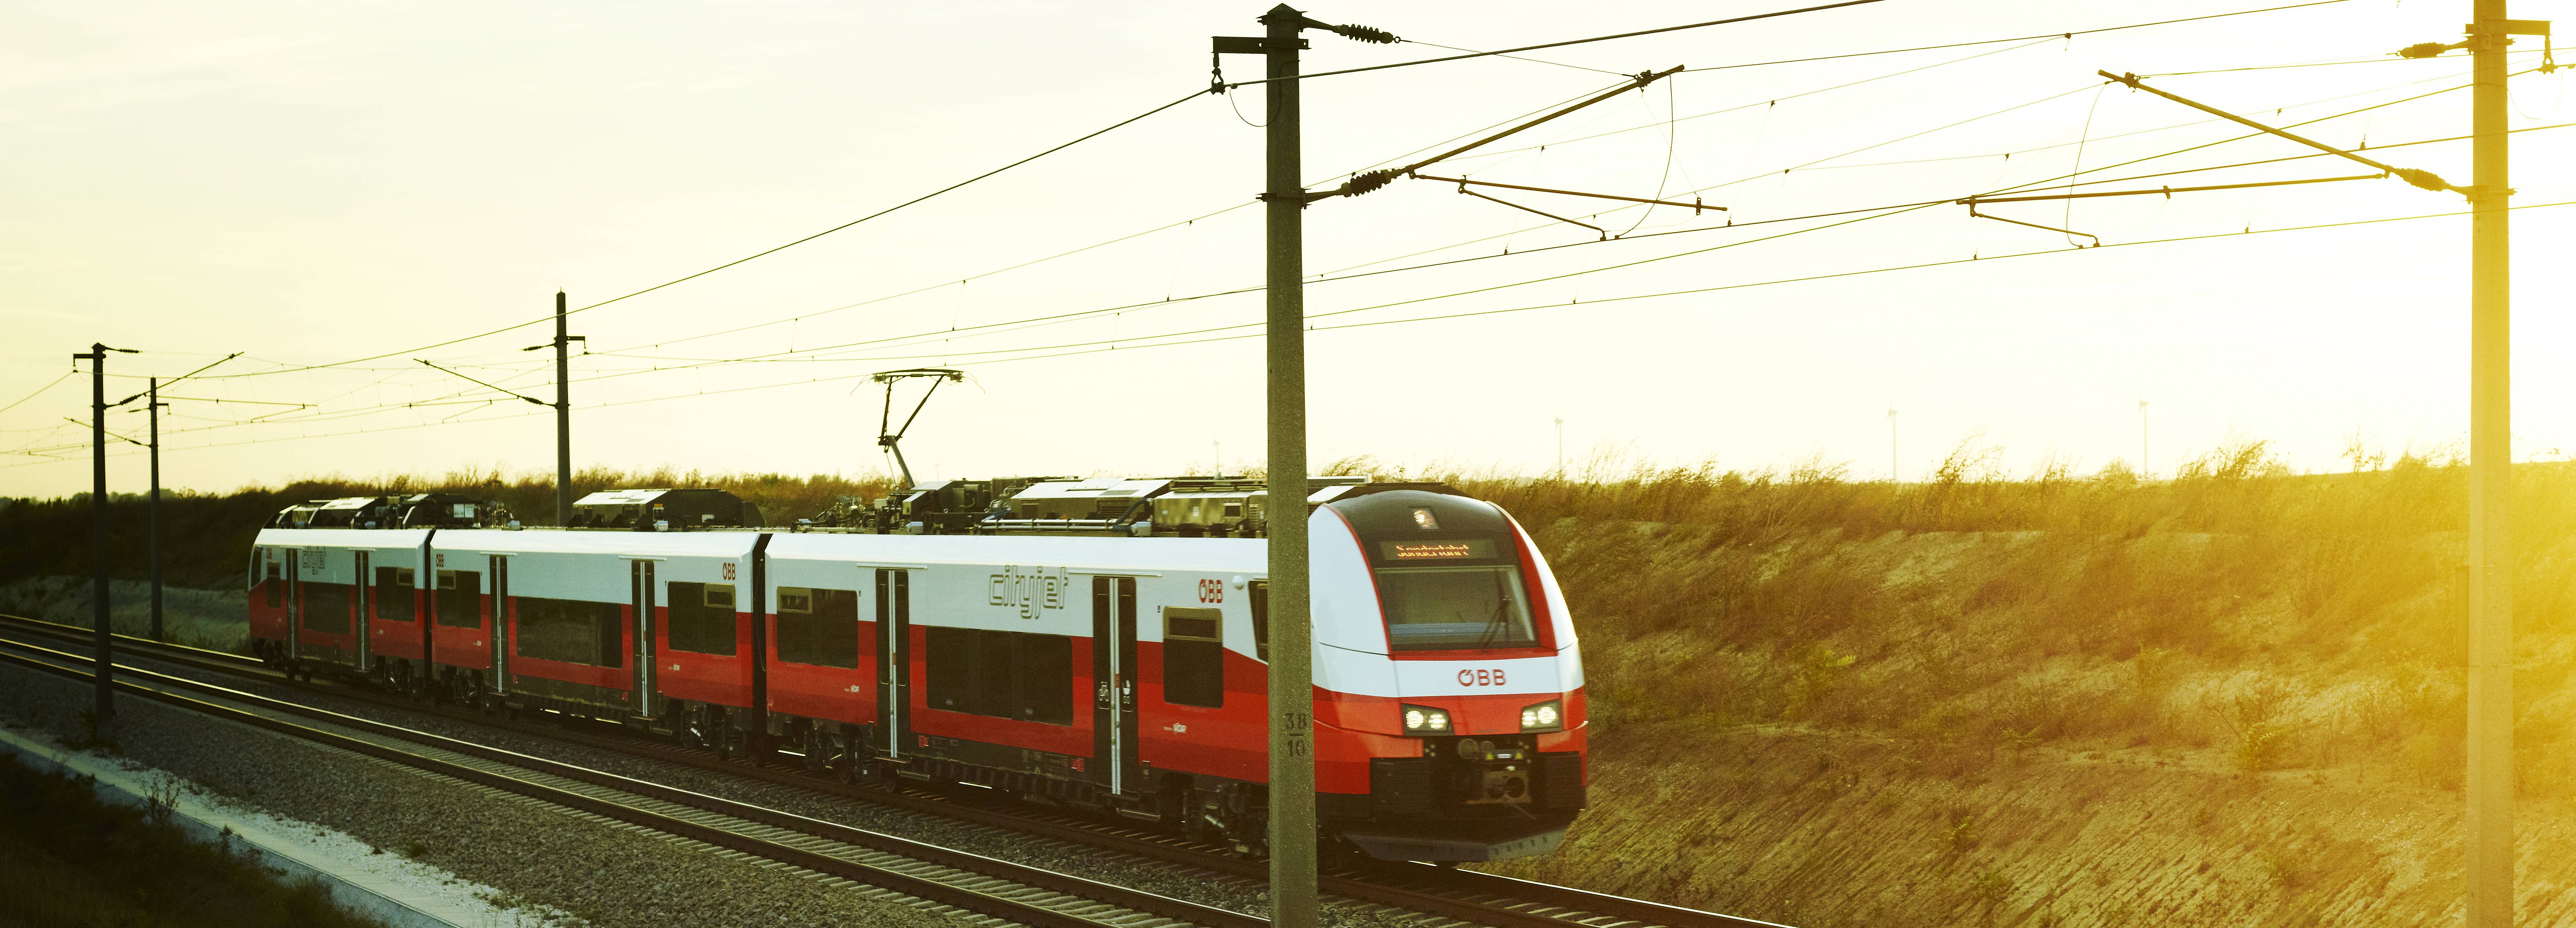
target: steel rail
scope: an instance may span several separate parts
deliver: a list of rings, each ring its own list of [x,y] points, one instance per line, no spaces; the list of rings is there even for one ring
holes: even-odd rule
[[[1110,821],[1095,820],[1069,810],[921,788],[885,788],[845,783],[806,771],[792,755],[776,755],[783,768],[748,760],[724,760],[709,752],[622,734],[603,734],[438,707],[366,688],[299,683],[252,657],[119,634],[119,646],[140,657],[327,694],[686,767],[1107,849],[1255,880],[1267,879],[1265,862],[1231,855],[1227,848]],[[1503,928],[1568,928],[1606,924],[1600,916],[1626,923],[1619,928],[1779,928],[1774,923],[1476,871],[1348,856],[1326,860],[1319,876],[1322,888],[1333,895]],[[0,613],[0,627],[14,627],[85,646],[80,627]]]
[[[635,825],[1000,918],[1043,928],[1114,928],[1113,924],[1054,908],[842,858],[549,785],[305,725],[259,711],[181,695],[150,684],[191,690],[272,712],[295,715],[661,801],[1088,900],[1216,928],[1263,928],[1268,920],[1231,911],[609,773],[119,664],[118,689],[194,711]],[[55,662],[86,660],[80,655],[2,639],[10,650],[0,650],[0,660],[75,679],[91,679],[93,673]]]

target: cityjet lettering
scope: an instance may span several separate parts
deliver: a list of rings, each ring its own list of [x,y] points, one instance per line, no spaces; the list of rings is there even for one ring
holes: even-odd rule
[[[1064,601],[1069,582],[1063,568],[1056,568],[1005,566],[1004,572],[988,575],[988,605],[1014,607],[1022,619],[1037,619],[1041,610],[1060,610],[1066,607]]]

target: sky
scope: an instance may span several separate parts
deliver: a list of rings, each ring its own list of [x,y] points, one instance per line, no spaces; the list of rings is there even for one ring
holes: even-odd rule
[[[0,496],[47,497],[88,489],[87,377],[68,356],[106,342],[110,402],[240,352],[166,392],[164,484],[211,491],[311,477],[553,469],[553,414],[509,394],[553,400],[550,314],[559,288],[573,314],[573,452],[578,465],[856,475],[880,470],[877,370],[948,365],[971,376],[938,392],[903,443],[918,477],[1238,471],[1262,458],[1262,90],[1208,95],[1210,35],[1259,35],[1259,4],[1199,0],[1073,8],[1055,4],[630,3],[612,6],[281,2],[15,5],[0,16],[0,404]],[[2139,463],[2159,476],[2223,443],[2262,439],[2299,470],[2342,470],[2348,445],[2439,453],[2466,437],[2468,219],[2462,198],[2377,179],[2173,194],[1984,204],[1975,218],[1957,198],[2251,183],[2369,173],[2313,151],[2102,80],[2096,70],[2147,75],[2150,86],[2469,184],[2466,142],[2383,147],[2468,133],[2466,58],[2393,59],[2397,47],[2458,40],[2468,3],[2364,0],[2064,37],[2064,33],[2260,8],[2255,1],[1883,3],[1304,83],[1304,173],[1317,188],[1677,65],[1690,69],[1421,171],[1426,175],[1726,206],[1706,211],[1486,187],[1477,192],[1585,224],[1561,222],[1419,178],[1305,210],[1311,459],[1536,473],[1599,462],[1760,470],[1820,459],[1859,479],[1920,479],[1962,441],[1997,446],[2007,473]],[[2515,455],[2539,461],[2576,456],[2576,327],[2567,314],[2576,193],[2567,71],[2512,78],[2515,215]],[[1378,26],[1409,41],[1385,47],[1311,31],[1310,73],[1655,28],[1789,7],[1765,2],[1574,4],[1490,1],[1313,7],[1314,19]],[[988,179],[724,270],[669,283],[883,210],[1197,92],[1172,108]],[[114,445],[111,491],[145,486],[142,448]],[[141,402],[108,414],[111,432],[143,438]],[[2565,19],[2567,2],[2523,2],[2514,16]],[[1258,77],[1258,58],[1228,56],[1225,79]]]

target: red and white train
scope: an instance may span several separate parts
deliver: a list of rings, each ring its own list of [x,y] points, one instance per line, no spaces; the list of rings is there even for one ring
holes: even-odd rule
[[[586,497],[578,521],[625,530],[481,528],[268,528],[259,534],[249,569],[251,631],[257,653],[295,673],[330,673],[515,714],[540,710],[603,719],[740,754],[775,746],[846,778],[961,782],[1152,821],[1258,854],[1266,828],[1266,490],[1253,481],[1181,478],[963,482],[920,487],[883,502],[873,531],[715,526],[759,518],[695,491],[626,491]],[[1310,497],[1316,780],[1323,828],[1374,857],[1408,860],[1483,860],[1548,853],[1585,803],[1585,696],[1575,628],[1547,563],[1508,513],[1442,485],[1321,481]]]

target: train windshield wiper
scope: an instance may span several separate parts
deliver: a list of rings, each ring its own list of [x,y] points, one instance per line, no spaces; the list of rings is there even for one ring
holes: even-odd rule
[[[1487,621],[1485,629],[1476,646],[1475,650],[1484,650],[1491,647],[1496,637],[1506,630],[1508,625],[1507,614],[1513,604],[1508,585],[1504,581],[1502,571],[1492,571],[1495,585],[1496,601],[1492,614]]]

